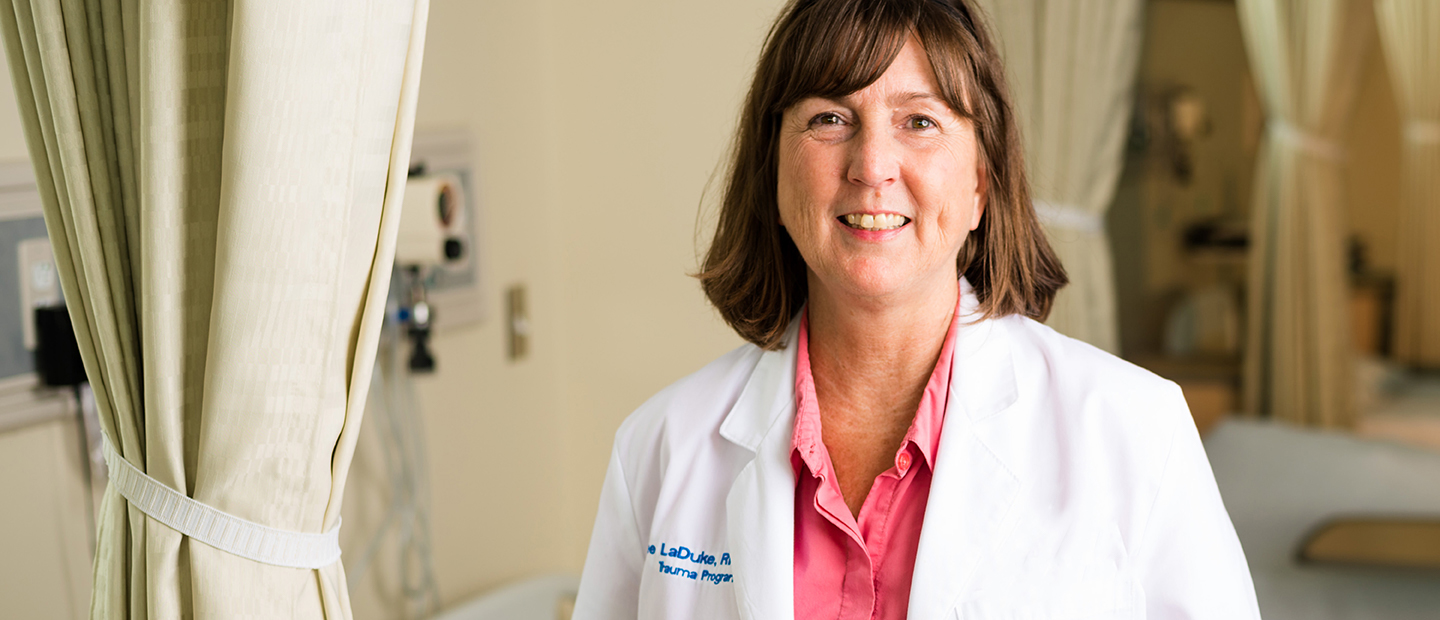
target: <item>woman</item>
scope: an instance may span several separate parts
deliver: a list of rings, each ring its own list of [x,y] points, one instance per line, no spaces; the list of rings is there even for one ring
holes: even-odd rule
[[[742,117],[717,232],[699,277],[710,300],[747,344],[664,390],[634,413],[618,431],[576,606],[576,618],[1254,618],[1259,616],[1246,564],[1178,387],[1040,324],[1065,276],[1042,235],[1029,200],[1020,143],[995,45],[967,0],[794,0],[783,12],[766,42]]]

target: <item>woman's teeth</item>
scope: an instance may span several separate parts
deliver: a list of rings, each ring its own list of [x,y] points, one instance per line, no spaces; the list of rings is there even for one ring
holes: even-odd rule
[[[880,214],[876,215],[864,214],[848,214],[841,218],[849,227],[865,230],[887,230],[901,227],[908,223],[909,219],[903,216],[894,214]]]

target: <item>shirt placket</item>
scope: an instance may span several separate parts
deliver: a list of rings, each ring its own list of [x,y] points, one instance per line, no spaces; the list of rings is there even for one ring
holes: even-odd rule
[[[857,522],[849,512],[834,476],[833,464],[829,460],[828,453],[824,453],[818,476],[820,482],[816,491],[814,506],[830,525],[846,535],[845,572],[841,587],[838,620],[867,619],[872,617],[876,602],[876,585],[873,579],[873,562]]]
[[[897,454],[895,466],[877,477],[861,509],[858,521],[852,517],[833,476],[833,465],[827,461],[821,465],[822,472],[814,503],[816,509],[832,525],[847,535],[845,579],[841,589],[840,620],[871,619],[878,613],[878,594],[881,563],[888,549],[888,528],[896,502],[912,478],[907,475],[914,465],[916,448],[913,442],[908,441]]]

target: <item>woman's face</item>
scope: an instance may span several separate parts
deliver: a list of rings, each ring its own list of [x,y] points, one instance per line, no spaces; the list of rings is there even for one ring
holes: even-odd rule
[[[859,91],[837,99],[813,97],[798,102],[784,113],[779,141],[778,202],[780,220],[801,253],[810,271],[811,293],[858,299],[898,299],[908,294],[931,295],[937,286],[954,286],[957,256],[969,232],[978,226],[985,200],[973,126],[950,109],[942,98],[923,47],[912,37],[879,80]]]

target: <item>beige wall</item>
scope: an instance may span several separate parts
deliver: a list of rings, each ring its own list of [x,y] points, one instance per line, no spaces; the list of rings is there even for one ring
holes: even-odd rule
[[[77,422],[64,418],[0,434],[0,502],[0,618],[80,618],[88,616],[88,596],[91,579],[90,545]]]
[[[1346,170],[1347,207],[1351,232],[1358,236],[1367,249],[1367,256],[1372,268],[1393,273],[1397,266],[1397,242],[1401,193],[1401,142],[1399,113],[1378,39],[1372,39],[1373,45],[1368,55],[1361,89],[1356,102],[1356,112],[1345,139],[1349,152]]]
[[[528,360],[507,362],[501,320],[440,334],[435,345],[440,372],[419,382],[431,459],[435,563],[447,605],[518,578],[550,571],[579,572],[614,431],[622,419],[654,392],[740,343],[708,308],[693,278],[701,191],[721,162],[760,42],[779,5],[778,0],[719,3],[670,3],[650,0],[604,3],[563,0],[534,3],[481,3],[434,0],[417,127],[463,127],[474,136],[479,195],[486,217],[484,256],[489,262],[491,317],[501,317],[501,288],[518,282],[529,289],[534,350]],[[346,511],[378,514],[383,494],[378,463],[364,452],[357,456],[356,478],[367,481],[352,488]],[[380,617],[393,606],[393,580],[377,574],[356,597],[357,617]]]
[[[722,160],[762,37],[779,4],[773,0],[685,3],[632,0],[621,3],[573,2],[557,14],[556,29],[564,51],[557,75],[566,109],[577,111],[577,124],[561,139],[558,182],[564,246],[564,357],[567,473],[565,492],[565,564],[577,568],[582,561],[614,430],[628,413],[656,391],[740,343],[706,304],[695,280],[685,275],[697,266],[696,228],[702,189]]]

